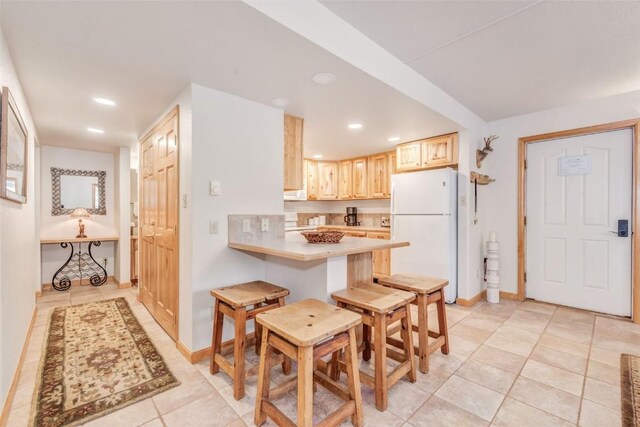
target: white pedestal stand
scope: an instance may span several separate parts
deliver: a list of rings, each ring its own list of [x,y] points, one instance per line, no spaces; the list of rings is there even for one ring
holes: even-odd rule
[[[499,303],[500,298],[499,291],[499,249],[499,245],[494,236],[492,236],[494,241],[490,241],[486,243],[487,249],[487,272],[486,276],[487,286],[487,301],[490,303]]]

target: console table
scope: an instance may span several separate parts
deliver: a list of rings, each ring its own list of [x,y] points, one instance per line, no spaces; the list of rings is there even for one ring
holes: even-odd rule
[[[93,286],[100,286],[106,282],[107,278],[107,273],[104,267],[97,262],[93,257],[92,252],[92,247],[100,246],[102,242],[119,240],[118,236],[104,236],[102,237],[72,238],[41,238],[41,245],[54,244],[58,244],[64,249],[70,247],[69,257],[65,263],[57,270],[52,279],[52,286],[55,290],[62,291],[68,290],[71,286],[72,280],[78,279],[81,281],[83,277],[89,277],[89,283]],[[86,251],[83,251],[82,247],[83,243],[88,244]]]

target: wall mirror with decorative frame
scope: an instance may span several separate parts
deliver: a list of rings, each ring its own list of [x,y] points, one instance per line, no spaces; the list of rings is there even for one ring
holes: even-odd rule
[[[7,87],[2,87],[2,94],[0,116],[0,197],[19,203],[26,203],[27,197],[28,134],[28,132],[24,122],[18,110],[16,103]]]
[[[105,191],[106,171],[95,171],[73,170],[57,168],[51,168],[52,190],[52,216],[70,215],[77,208],[85,208],[90,215],[106,215],[106,198]]]

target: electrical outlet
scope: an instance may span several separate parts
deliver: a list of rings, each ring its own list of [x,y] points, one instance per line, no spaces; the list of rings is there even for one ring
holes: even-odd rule
[[[243,222],[242,226],[242,230],[244,233],[248,233],[251,232],[251,220],[249,219],[244,219]]]
[[[269,219],[267,218],[262,218],[261,221],[261,231],[264,232],[268,232],[269,230]]]
[[[218,234],[218,221],[216,220],[210,220],[209,223],[209,233],[212,234]]]
[[[106,268],[108,261],[107,257],[106,259],[105,257],[103,260],[103,266]]]

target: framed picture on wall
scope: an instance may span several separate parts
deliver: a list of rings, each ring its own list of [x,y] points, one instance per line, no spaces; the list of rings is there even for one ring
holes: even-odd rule
[[[15,102],[8,88],[3,86],[2,91],[0,117],[0,197],[19,203],[26,203],[27,197],[28,136],[28,131]]]

